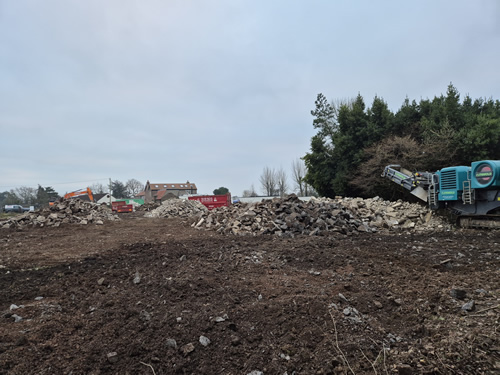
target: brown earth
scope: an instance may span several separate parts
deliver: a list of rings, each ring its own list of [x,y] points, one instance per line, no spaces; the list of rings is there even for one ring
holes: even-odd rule
[[[500,231],[456,231],[413,235],[408,232],[281,238],[271,236],[249,237],[227,236],[191,228],[185,219],[146,218],[122,214],[124,220],[99,226],[66,225],[56,228],[31,228],[18,231],[0,229],[0,374],[382,374],[491,374],[500,372],[499,318],[500,314]],[[463,305],[473,300],[475,304],[471,311],[463,310]]]

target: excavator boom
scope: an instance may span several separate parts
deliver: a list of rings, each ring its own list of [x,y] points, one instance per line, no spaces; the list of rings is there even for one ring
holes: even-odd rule
[[[90,188],[85,188],[87,189],[82,189],[68,193],[64,195],[64,198],[67,199],[75,198],[83,196],[88,196],[90,201],[94,203],[94,199],[92,191]]]

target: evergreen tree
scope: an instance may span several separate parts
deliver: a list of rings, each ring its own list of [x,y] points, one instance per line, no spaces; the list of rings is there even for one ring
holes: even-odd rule
[[[383,194],[385,188],[371,177],[380,175],[384,167],[383,163],[391,164],[401,162],[407,169],[435,171],[445,167],[457,165],[469,165],[474,161],[487,159],[500,160],[500,101],[491,99],[473,99],[467,96],[460,103],[460,93],[451,83],[445,95],[436,96],[432,100],[422,99],[419,103],[405,99],[400,109],[394,114],[388,109],[387,105],[381,98],[375,97],[370,108],[366,109],[362,96],[358,95],[354,101],[337,107],[328,103],[325,96],[320,94],[315,102],[316,108],[310,113],[315,117],[312,125],[319,131],[311,140],[311,150],[303,157],[308,169],[305,180],[315,188],[319,194],[327,196],[340,195],[358,195],[366,196],[371,193]],[[371,187],[362,186],[365,182],[375,185]]]
[[[225,187],[219,187],[219,188],[214,190],[213,193],[215,195],[223,195],[229,193],[229,189]]]
[[[333,197],[335,194],[332,183],[335,176],[335,166],[333,161],[332,148],[327,145],[323,137],[319,133],[318,135],[313,136],[311,142],[311,151],[308,153],[303,158],[307,168],[307,172],[304,179],[306,183],[314,187],[318,194],[322,196]]]
[[[111,188],[113,197],[119,199],[128,198],[126,186],[121,181],[115,180],[116,181],[112,181]]]
[[[45,189],[40,185],[38,185],[38,187],[36,195],[36,203],[39,205],[43,205],[48,204],[49,200],[48,194],[47,193]]]

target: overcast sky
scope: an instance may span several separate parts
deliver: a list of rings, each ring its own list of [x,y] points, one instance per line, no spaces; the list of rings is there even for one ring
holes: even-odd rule
[[[329,101],[354,97],[359,93],[370,106],[376,94],[385,100],[393,111],[399,109],[405,98],[418,100],[445,94],[448,84],[453,83],[463,97],[500,99],[500,3],[496,0],[355,1],[325,0],[59,0],[0,0],[0,192],[21,186],[50,186],[63,193],[113,179],[179,183],[189,181],[197,184],[200,193],[209,193],[221,186],[228,187],[234,196],[253,185],[261,193],[259,179],[264,167],[283,168],[291,176],[291,163],[309,151],[310,139],[315,133],[310,112],[318,93],[323,93]]]

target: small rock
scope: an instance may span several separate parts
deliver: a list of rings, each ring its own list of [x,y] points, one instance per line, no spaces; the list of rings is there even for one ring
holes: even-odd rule
[[[287,360],[288,362],[291,358],[290,356],[283,353],[281,353],[280,356],[281,358]]]
[[[141,280],[141,277],[138,271],[136,271],[133,281],[134,284],[139,284]]]
[[[22,317],[17,315],[18,314],[13,314],[12,313],[11,318],[14,318],[14,322],[17,322],[15,323],[22,321],[23,319]]]
[[[44,297],[40,296],[34,298],[36,299],[34,300],[38,301],[42,300]]]
[[[344,301],[345,302],[349,302],[347,298],[341,293],[338,294],[338,295],[340,299]]]
[[[214,321],[218,323],[223,322],[228,318],[227,314],[221,317],[221,316],[215,318]]]
[[[181,261],[185,261],[186,259],[186,255],[182,255],[179,260]]]
[[[410,375],[414,374],[414,370],[413,369],[410,365],[405,364],[401,364],[397,366],[397,370],[399,375]]]
[[[443,267],[442,266],[446,268],[450,269],[454,266],[453,265],[452,259],[447,259],[442,261],[441,261],[439,265],[439,267]]]
[[[199,339],[200,344],[202,344],[204,346],[208,346],[211,342],[211,340],[204,336],[200,336]]]
[[[167,339],[165,343],[166,346],[172,348],[177,349],[177,344],[175,339],[170,339],[172,338],[168,339]]]
[[[9,309],[12,311],[12,310],[16,310],[19,309],[19,306],[15,305],[16,304],[11,304]]]
[[[236,336],[231,336],[231,343],[233,346],[237,346],[237,345],[241,344],[241,340],[240,337]]]
[[[263,375],[265,374],[261,371],[257,370],[254,370],[249,373],[246,375]]]
[[[474,300],[472,300],[466,303],[462,306],[462,310],[467,311],[474,311],[475,307],[475,303]]]
[[[378,301],[375,301],[373,302],[376,308],[380,309],[384,308],[383,307],[382,303]]]
[[[107,360],[111,363],[116,363],[118,361],[118,357],[117,352],[111,352],[107,354]]]
[[[195,347],[193,343],[189,343],[181,347],[181,351],[185,356],[194,351],[195,349]]]
[[[333,303],[330,303],[328,306],[328,308],[332,309],[333,307],[333,309],[338,310],[338,308],[337,304]]]
[[[105,278],[103,277],[101,278],[97,281],[98,285],[103,285],[103,284],[105,280]]]
[[[450,295],[454,298],[461,300],[465,299],[466,297],[466,292],[465,290],[457,289],[453,289],[450,291]]]

